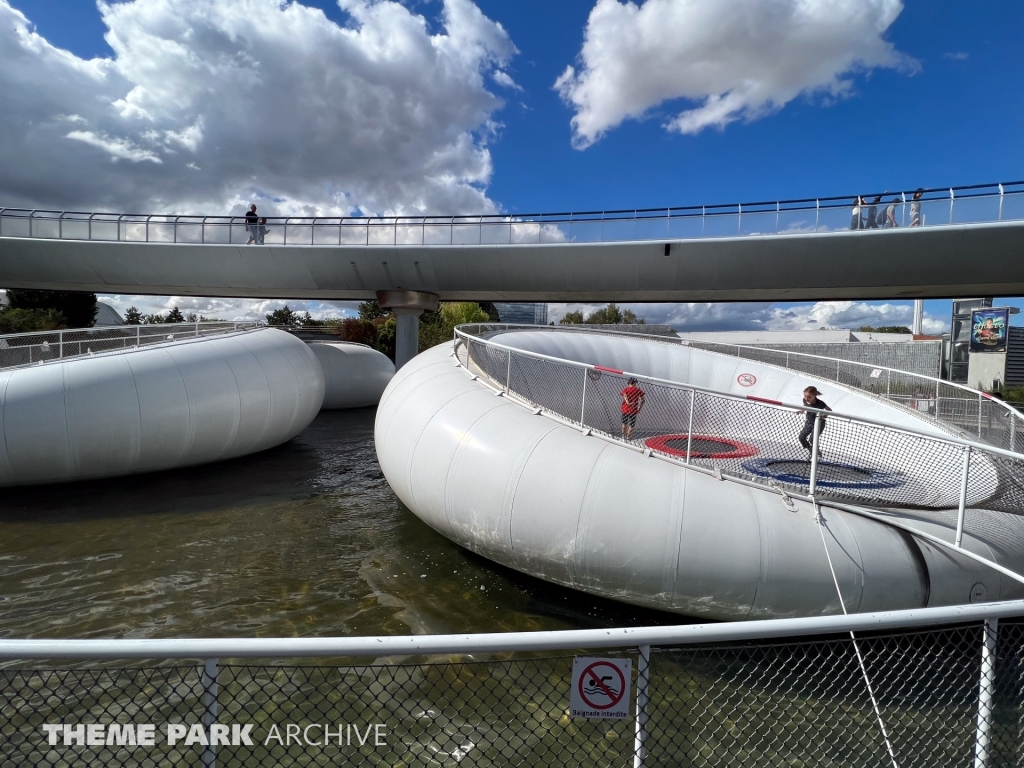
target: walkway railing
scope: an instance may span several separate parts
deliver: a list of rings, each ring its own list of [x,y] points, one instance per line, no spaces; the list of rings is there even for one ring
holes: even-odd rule
[[[112,326],[0,335],[0,369],[32,365],[69,358],[101,354],[145,346],[258,328],[260,324],[253,322],[208,321],[204,322]]]
[[[654,456],[714,475],[813,500],[842,500],[874,509],[895,507],[958,511],[951,545],[960,548],[969,508],[1024,514],[1024,455],[969,440],[925,432],[845,414],[821,411],[753,396],[743,397],[687,384],[513,348],[485,336],[508,326],[475,324],[456,327],[455,356],[471,374],[485,376],[496,390],[582,430]],[[625,392],[632,377],[642,395]]]
[[[0,764],[45,766],[125,766],[129,765],[284,766],[312,764],[530,766],[792,765],[916,768],[1017,765],[1024,759],[1024,601],[870,614],[680,626],[498,634],[330,638],[135,640],[0,640]],[[31,659],[75,659],[74,666],[32,664]],[[244,659],[289,659],[269,663]]]
[[[889,206],[897,227],[922,227],[1024,220],[1024,181],[928,189],[915,202],[914,191],[884,192],[873,223],[868,221],[871,205],[864,205],[856,222],[852,212],[854,195],[813,199],[625,210],[503,215],[408,216],[388,217],[269,217],[263,225],[249,225],[239,216],[110,213],[10,208],[0,208],[0,237],[201,244],[254,244],[310,246],[381,245],[499,245],[670,240],[835,232],[852,229],[887,228]],[[865,195],[870,200],[879,194]]]
[[[990,444],[1017,452],[1024,444],[1024,416],[1006,403],[990,395],[957,383],[881,366],[761,347],[714,342],[684,340],[683,343],[697,348],[798,371],[860,390],[915,411],[919,414],[949,426],[966,435],[972,435]]]

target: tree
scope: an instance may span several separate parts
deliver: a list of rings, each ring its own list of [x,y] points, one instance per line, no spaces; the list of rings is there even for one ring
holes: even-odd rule
[[[95,293],[28,290],[7,289],[7,294],[10,307],[14,309],[51,309],[60,313],[66,320],[68,327],[77,328],[92,327],[97,313],[97,299]]]
[[[573,311],[565,314],[559,322],[566,325],[575,325],[584,323],[584,316],[582,311]]]
[[[900,326],[895,325],[874,327],[866,325],[858,328],[858,332],[890,333],[901,334],[909,334],[913,331],[909,327],[900,325]]]
[[[621,311],[615,303],[610,303],[606,306],[597,310],[586,318],[586,324],[621,324],[623,321],[623,316]]]
[[[150,314],[143,317],[143,323],[148,324],[164,324],[166,320],[165,316],[160,314]]]
[[[320,328],[325,326],[326,322],[323,320],[318,320],[312,317],[310,313],[307,310],[301,319],[301,328]]]
[[[290,328],[299,328],[302,324],[302,318],[286,305],[284,307],[266,315],[266,321],[268,325]]]
[[[385,317],[381,317],[375,318],[372,322],[376,329],[377,333],[375,346],[377,350],[388,357],[393,361],[395,360],[397,328],[397,318],[392,314]]]
[[[378,303],[374,298],[360,303],[358,307],[358,312],[361,319],[372,321],[381,318],[387,317],[390,313],[380,307]]]
[[[138,325],[142,323],[144,319],[142,314],[135,306],[131,306],[126,311],[124,318],[126,324],[133,325]]]
[[[176,305],[167,315],[165,321],[167,323],[181,323],[185,322],[185,317]]]
[[[378,334],[377,326],[372,321],[361,318],[346,318],[336,325],[335,332],[342,340],[352,342],[364,344],[375,347]]]
[[[476,302],[442,302],[437,312],[425,312],[421,318],[419,340],[419,351],[424,351],[452,339],[455,326],[460,324],[471,323],[489,323],[489,315]]]
[[[55,330],[68,327],[64,317],[58,310],[48,309],[27,309],[4,307],[0,309],[0,334],[22,333]]]

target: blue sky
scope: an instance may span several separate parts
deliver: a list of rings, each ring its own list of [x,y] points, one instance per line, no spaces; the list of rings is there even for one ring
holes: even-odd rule
[[[476,0],[484,20],[470,19],[458,35],[443,17],[444,7],[437,2],[406,2],[402,24],[422,14],[431,34],[472,41],[486,49],[477,59],[455,62],[465,70],[464,80],[426,95],[418,111],[464,99],[465,111],[438,114],[438,138],[422,150],[459,155],[452,166],[458,189],[415,186],[413,176],[432,172],[412,167],[388,189],[373,176],[387,177],[386,158],[366,158],[364,168],[337,183],[360,210],[484,208],[515,213],[648,207],[849,194],[869,191],[1024,179],[1024,2],[999,0],[968,4],[951,0],[864,0],[896,18],[877,36],[868,25],[846,38],[840,20],[821,33],[837,36],[833,47],[851,46],[850,57],[875,58],[874,63],[838,67],[841,94],[820,80],[766,109],[746,108],[726,124],[683,133],[665,127],[682,113],[701,108],[704,97],[663,98],[678,82],[661,92],[647,80],[673,80],[672,68],[691,64],[684,49],[654,74],[628,57],[683,43],[690,36],[723,35],[707,55],[715,64],[735,57],[737,48],[750,43],[729,37],[728,21],[685,10],[680,0],[673,18],[679,29],[650,30],[638,25],[633,33],[664,36],[611,62],[585,58],[584,43],[619,32],[612,23],[594,21],[595,0],[559,2]],[[85,60],[96,58],[126,62],[146,56],[145,35],[161,24],[157,0],[137,0],[134,12],[104,19],[94,3],[83,0],[10,0],[48,42]],[[567,66],[598,75],[623,62],[636,68],[629,85],[653,90],[639,119],[621,116],[589,137],[586,148],[574,148],[572,118],[585,110],[554,85]],[[135,194],[139,205],[240,204],[244,191],[204,187],[189,176],[174,177],[177,196],[160,201],[144,192],[150,177],[166,186],[171,160],[132,138],[135,155],[103,166],[115,168],[119,176],[94,195],[98,204],[129,204]],[[76,143],[114,153],[110,139],[129,129],[108,116],[83,114],[97,125]],[[183,147],[187,120],[213,135],[213,106],[199,103],[164,131]],[[353,12],[360,0],[347,0],[347,12],[330,2],[309,2],[337,25],[371,27],[373,22]],[[291,200],[297,205],[324,205],[311,190],[323,181],[311,178],[308,188],[283,184],[274,200]],[[224,0],[163,0],[186,18],[197,9],[238,8]],[[339,145],[373,117],[347,113],[337,115]],[[629,95],[591,91],[595,113],[612,110]],[[47,195],[27,181],[0,191],[4,204],[20,204],[12,195]],[[792,70],[812,69],[823,55],[810,46],[807,53],[793,52]],[[718,6],[754,13],[771,4],[755,0],[720,0]],[[153,58],[157,82],[177,79],[176,63]],[[948,322],[949,302],[936,300],[925,307],[933,321]],[[89,199],[91,188],[58,186],[50,194]],[[132,50],[105,42],[111,23],[122,39],[140,40]],[[452,135],[468,135],[472,150],[451,151]],[[838,18],[847,2],[820,0],[826,12]],[[270,123],[276,102],[270,99],[254,119]],[[789,44],[768,58],[769,69],[792,53]],[[400,90],[409,84],[395,77],[375,84]],[[268,153],[283,138],[265,130]],[[750,62],[733,62],[739,79]],[[512,84],[501,84],[493,73],[501,70]],[[263,53],[279,43],[266,37]],[[486,21],[500,23],[504,39]],[[776,309],[798,309],[806,305],[774,305]],[[397,15],[377,22],[394,26]],[[243,311],[225,302],[225,312]],[[780,98],[780,85],[767,98]]]

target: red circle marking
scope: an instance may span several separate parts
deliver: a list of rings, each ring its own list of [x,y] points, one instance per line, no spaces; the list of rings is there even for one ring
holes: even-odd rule
[[[737,378],[737,382],[744,387],[751,387],[757,383],[757,378],[755,375],[748,373],[741,373]]]
[[[582,700],[591,707],[598,710],[607,710],[618,704],[624,696],[626,684],[623,674],[617,666],[604,661],[597,661],[585,668],[579,679],[578,690]],[[587,696],[583,688],[584,680],[589,676],[611,701],[607,704],[598,704],[591,701]],[[618,677],[620,682],[619,692],[617,696],[608,688],[599,675],[593,671],[598,667],[606,667],[612,669]]]
[[[731,446],[731,450],[719,453],[705,453],[693,450],[690,457],[697,458],[722,459],[745,458],[758,455],[759,449],[755,446],[728,438],[704,435],[693,435],[693,441],[706,440],[716,442]],[[685,434],[669,434],[650,437],[645,440],[645,445],[651,449],[674,456],[686,456],[685,448],[679,449],[668,444],[674,441],[685,441],[689,437]]]

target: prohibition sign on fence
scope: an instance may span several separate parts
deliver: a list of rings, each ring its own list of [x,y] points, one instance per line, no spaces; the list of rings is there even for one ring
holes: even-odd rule
[[[631,671],[631,660],[618,658],[609,659],[589,658],[574,658],[572,684],[570,695],[570,708],[572,717],[624,719],[629,716],[629,694]]]

